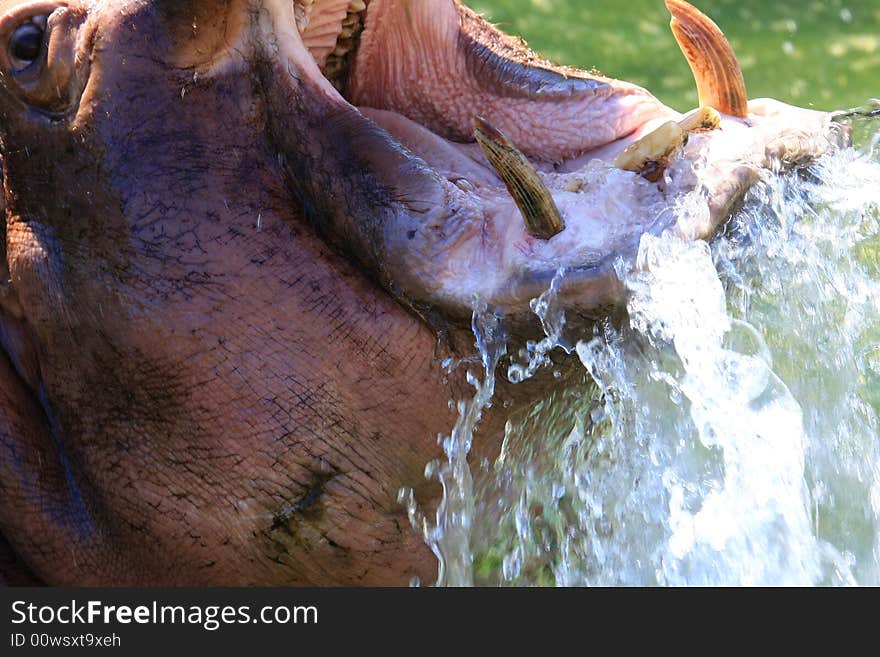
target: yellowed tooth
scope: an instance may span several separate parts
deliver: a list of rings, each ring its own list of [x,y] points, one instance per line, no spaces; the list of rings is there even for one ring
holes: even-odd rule
[[[669,121],[629,146],[616,157],[613,164],[620,169],[639,173],[643,172],[650,163],[658,164],[663,162],[678,148],[684,143],[686,134],[679,123],[675,121]]]
[[[528,233],[534,237],[547,240],[562,232],[565,227],[560,211],[548,189],[535,168],[520,150],[516,148],[502,132],[483,119],[477,117],[474,135],[491,165],[505,184],[523,217]]]
[[[700,105],[713,107],[723,114],[744,118],[748,115],[748,99],[742,71],[732,47],[718,26],[694,6],[683,0],[665,0],[667,7],[672,15],[671,28],[676,39],[692,70],[697,85]]]
[[[713,130],[721,126],[721,115],[713,108],[708,106],[699,108],[687,114],[679,123],[682,129],[686,133],[691,133],[696,131]]]
[[[639,173],[655,183],[663,173],[671,157],[686,141],[687,136],[694,132],[713,130],[720,126],[722,116],[712,107],[703,107],[689,113],[679,122],[669,121],[629,146],[616,157],[613,163],[617,168]]]

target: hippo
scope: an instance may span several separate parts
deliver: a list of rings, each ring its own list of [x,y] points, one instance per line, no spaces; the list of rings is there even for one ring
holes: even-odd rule
[[[398,585],[434,579],[438,564],[397,498],[405,485],[426,510],[437,502],[440,487],[424,478],[424,465],[441,454],[436,439],[456,421],[451,401],[469,393],[466,373],[442,365],[474,349],[468,324],[477,301],[506,322],[512,339],[526,339],[537,323],[528,302],[559,279],[559,300],[574,323],[614,316],[625,301],[616,266],[634,255],[641,235],[672,230],[689,239],[710,239],[765,171],[798,166],[835,146],[829,116],[767,100],[750,101],[734,54],[715,23],[683,0],[667,0],[675,35],[694,73],[701,103],[683,115],[635,84],[548,62],[456,0],[2,0],[0,7],[0,131],[5,207],[0,306],[0,565],[6,583],[41,582],[56,585]],[[496,454],[510,408],[546,393],[554,376],[518,385],[499,380],[496,404],[485,411],[473,458]],[[689,212],[672,211],[686,197]]]

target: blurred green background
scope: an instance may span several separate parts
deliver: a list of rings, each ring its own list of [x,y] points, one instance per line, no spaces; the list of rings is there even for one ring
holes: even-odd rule
[[[702,0],[695,3],[725,31],[741,61],[749,93],[752,98],[770,96],[802,106],[828,110],[856,107],[870,98],[880,97],[880,0],[830,0],[822,2],[810,0]],[[536,51],[557,62],[592,69],[645,86],[666,103],[681,111],[696,107],[697,97],[691,73],[668,28],[669,14],[662,0],[465,0],[467,4],[509,33],[523,36]]]

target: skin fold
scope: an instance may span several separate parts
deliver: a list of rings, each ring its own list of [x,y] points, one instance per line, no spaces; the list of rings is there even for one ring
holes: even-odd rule
[[[632,246],[639,214],[685,191],[705,189],[704,225],[677,226],[695,238],[711,234],[770,160],[793,163],[825,149],[826,117],[762,101],[747,120],[724,118],[727,133],[693,138],[661,190],[631,172],[604,173],[597,199],[632,190],[632,223],[606,232],[582,196],[563,197],[568,175],[594,159],[606,162],[660,121],[681,117],[636,86],[551,66],[456,2],[403,2],[374,0],[364,9],[360,49],[348,55],[346,78],[334,86],[321,71],[329,48],[315,28],[306,42],[298,34],[295,5],[287,0],[73,0],[57,2],[0,1],[0,42],[6,44],[24,19],[46,14],[49,46],[33,67],[15,73],[7,46],[0,44],[0,123],[6,215],[0,302],[0,568],[5,583],[39,580],[57,585],[398,585],[435,579],[436,561],[408,521],[397,490],[409,485],[429,510],[440,492],[422,476],[426,463],[440,456],[437,440],[456,420],[448,401],[469,394],[463,371],[447,374],[440,363],[473,350],[467,327],[471,294],[479,292],[526,332],[529,298],[546,289],[560,263],[581,268],[564,292],[573,314],[589,319],[620,301],[605,261]],[[517,209],[472,141],[472,120],[479,109],[531,158],[556,194],[572,230],[544,243],[524,235]],[[476,458],[495,454],[509,413],[556,385],[541,376],[522,387],[501,383],[496,402],[482,423]],[[644,221],[655,228],[668,218],[661,213]]]

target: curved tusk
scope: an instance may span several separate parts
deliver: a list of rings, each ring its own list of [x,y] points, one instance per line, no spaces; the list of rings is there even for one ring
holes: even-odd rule
[[[522,215],[529,234],[537,238],[547,240],[562,232],[565,226],[556,202],[535,168],[520,150],[516,148],[502,132],[478,116],[475,121],[475,139],[481,147],[487,159],[506,186]]]
[[[697,84],[700,105],[713,107],[723,114],[743,118],[748,116],[748,99],[745,84],[740,65],[730,44],[718,26],[694,6],[683,0],[665,0],[667,7],[672,15],[671,28],[676,39],[691,68]]]

